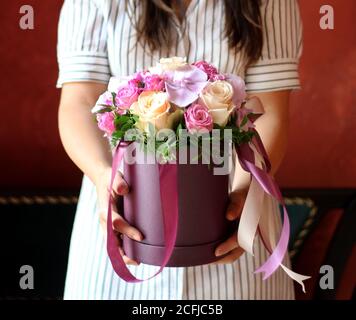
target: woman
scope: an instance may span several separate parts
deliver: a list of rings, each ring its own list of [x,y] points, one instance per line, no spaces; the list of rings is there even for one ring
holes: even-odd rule
[[[108,199],[108,186],[111,170],[111,154],[107,143],[98,130],[90,112],[98,97],[105,90],[111,76],[127,75],[156,63],[160,57],[185,56],[189,62],[205,60],[217,66],[221,72],[238,74],[245,77],[248,92],[262,100],[266,113],[256,121],[256,125],[270,157],[274,174],[281,163],[287,142],[289,91],[299,88],[297,67],[301,51],[302,30],[297,0],[192,0],[188,1],[160,0],[65,0],[61,13],[59,26],[58,55],[60,70],[58,85],[62,90],[59,112],[59,126],[62,141],[69,156],[84,173],[84,177],[73,230],[64,298],[69,299],[294,299],[293,283],[281,269],[266,281],[262,281],[261,273],[255,276],[252,272],[266,260],[267,254],[259,238],[255,242],[254,257],[246,254],[239,248],[234,235],[216,249],[216,255],[228,253],[226,257],[213,264],[183,268],[165,268],[159,276],[139,284],[126,283],[116,276],[107,257],[104,234]],[[237,219],[241,211],[249,184],[249,176],[236,164],[234,173],[231,178],[231,202],[227,214],[227,219]],[[116,231],[137,240],[143,239],[140,231],[130,225],[115,211],[113,227]],[[140,278],[145,278],[154,273],[157,267],[137,263],[124,256],[125,261],[133,273]],[[281,223],[277,204],[271,200],[265,212],[274,216],[276,238],[279,234]],[[115,181],[115,195],[125,195],[129,188],[119,172]],[[124,255],[118,240],[118,250]]]

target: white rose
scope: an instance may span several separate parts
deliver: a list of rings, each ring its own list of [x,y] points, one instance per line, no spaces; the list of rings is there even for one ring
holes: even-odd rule
[[[173,127],[181,115],[181,110],[175,110],[170,104],[167,97],[167,94],[163,92],[145,91],[138,96],[138,101],[133,103],[130,109],[132,113],[139,116],[139,120],[136,125],[140,130],[148,131],[148,124],[150,123],[155,126],[157,130],[168,128],[169,129],[173,128]]]
[[[152,67],[148,69],[152,74],[156,74],[160,75],[161,74],[165,71],[173,71],[178,69],[178,68],[183,66],[187,64],[186,59],[187,58],[177,57],[173,57],[169,58],[161,58],[159,63],[157,63],[156,67]]]
[[[227,123],[230,115],[233,110],[233,105],[232,101],[233,93],[233,88],[231,84],[226,81],[219,80],[210,83],[205,87],[200,96],[202,101],[207,107],[213,119],[213,122],[221,126],[225,126]]]

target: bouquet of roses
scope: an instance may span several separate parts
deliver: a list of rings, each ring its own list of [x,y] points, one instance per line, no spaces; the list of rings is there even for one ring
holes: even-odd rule
[[[214,175],[203,165],[192,166],[171,164],[171,160],[176,160],[176,153],[187,141],[182,133],[188,132],[190,146],[197,146],[203,155],[205,146],[210,151],[216,141],[227,143],[235,148],[241,167],[251,174],[251,184],[238,225],[237,240],[240,247],[252,255],[255,235],[259,233],[270,256],[256,272],[263,272],[265,280],[281,266],[287,274],[303,286],[303,281],[309,277],[294,273],[281,263],[287,250],[290,230],[288,214],[280,191],[271,175],[269,159],[253,123],[256,107],[259,114],[263,109],[262,105],[252,99],[247,101],[244,80],[236,75],[219,73],[214,66],[204,61],[188,64],[184,58],[175,57],[162,59],[156,66],[123,78],[112,78],[107,92],[102,95],[93,109],[99,128],[104,131],[114,151],[111,186],[118,168],[129,145],[142,145],[145,156],[151,151],[155,151],[155,157],[165,160],[163,164],[146,165],[142,166],[125,164],[124,175],[130,187],[130,193],[124,197],[123,213],[126,220],[143,232],[145,238],[141,243],[124,236],[123,247],[126,255],[141,262],[161,266],[157,274],[166,266],[188,266],[205,264],[218,260],[213,251],[218,244],[227,239],[229,233],[236,231],[237,225],[226,221],[225,215],[228,199],[228,175]],[[107,250],[114,269],[120,277],[130,282],[138,282],[125,265],[117,247],[116,236],[113,231],[111,214],[112,198],[109,202],[107,225],[108,236]],[[261,215],[265,212],[264,199],[266,193],[281,203],[283,210],[283,225],[279,241],[275,244],[271,237],[268,218]],[[198,136],[198,140],[190,139]]]
[[[150,139],[156,137],[156,133],[160,130],[167,130],[172,130],[176,135],[177,139],[155,139],[154,147],[159,156],[167,160],[174,155],[173,151],[179,144],[180,131],[185,130],[192,135],[196,134],[205,135],[205,140],[214,139],[210,132],[217,131],[216,136],[222,137],[224,130],[230,129],[232,142],[238,144],[250,141],[254,133],[252,123],[249,119],[250,112],[244,106],[246,95],[244,80],[236,75],[228,74],[222,74],[212,65],[204,61],[188,64],[184,58],[175,57],[161,59],[157,66],[148,69],[125,78],[112,78],[109,85],[109,90],[101,95],[96,105],[92,110],[95,114],[99,127],[109,139],[112,147],[115,148],[121,139],[142,142],[147,146]]]

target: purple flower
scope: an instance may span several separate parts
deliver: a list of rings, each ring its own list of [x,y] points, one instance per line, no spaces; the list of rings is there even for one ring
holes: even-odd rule
[[[209,80],[213,81],[220,80],[225,80],[225,77],[222,75],[218,73],[218,71],[215,66],[206,62],[207,61],[199,61],[192,64],[194,65],[203,71],[207,74]]]
[[[209,112],[208,108],[202,105],[198,104],[194,104],[188,108],[187,109],[184,114],[184,115],[186,126],[189,132],[195,132],[193,131],[204,129],[209,131],[210,132],[213,128],[213,120]]]
[[[197,67],[192,65],[185,65],[174,71],[169,71],[165,72],[165,87],[168,95],[169,101],[175,104],[180,107],[187,107],[198,99],[199,95],[204,88],[208,82],[206,73],[201,70]]]
[[[115,126],[114,121],[115,117],[114,113],[110,112],[105,112],[107,113],[97,114],[97,118],[98,124],[99,129],[105,132],[107,136],[111,136],[112,134],[115,130]]]

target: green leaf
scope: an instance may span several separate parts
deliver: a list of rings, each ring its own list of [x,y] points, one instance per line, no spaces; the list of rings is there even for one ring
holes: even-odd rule
[[[182,123],[180,121],[176,129],[176,136],[179,137],[180,131],[181,130],[183,129]]]
[[[246,117],[245,115],[240,125],[240,127],[242,127],[247,124],[248,120],[247,114]]]
[[[112,108],[110,106],[102,105],[101,106],[105,107],[101,109],[94,113],[100,114],[108,112],[112,112]]]
[[[117,107],[116,102],[116,93],[112,92],[111,91],[113,103],[115,107]]]
[[[121,128],[122,131],[126,131],[132,128],[132,124],[129,122],[127,122],[123,124]]]
[[[126,115],[123,115],[119,116],[119,117],[115,119],[115,124],[120,127],[121,126],[129,120],[129,117]]]

